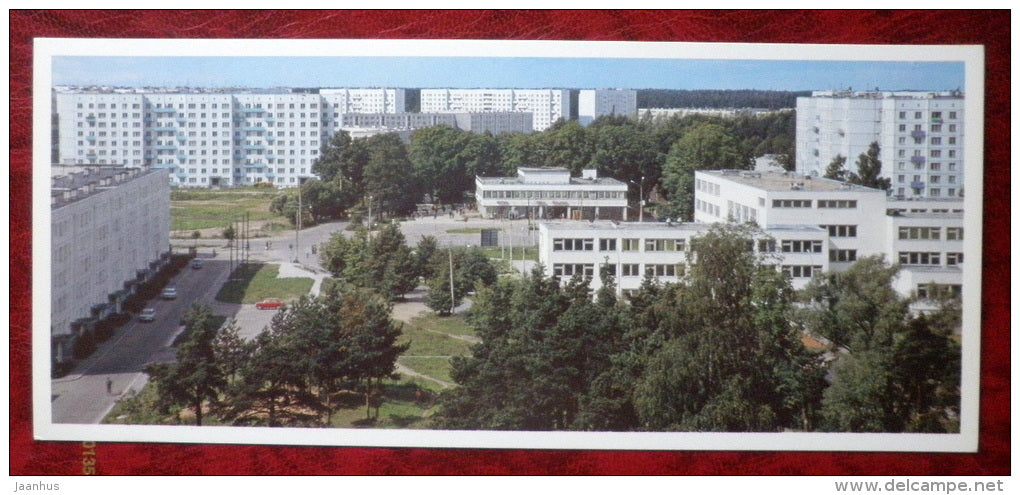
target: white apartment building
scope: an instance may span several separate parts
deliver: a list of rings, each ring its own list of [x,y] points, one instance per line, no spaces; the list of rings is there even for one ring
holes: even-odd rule
[[[819,91],[810,96],[797,99],[796,167],[799,174],[821,176],[836,155],[846,157],[846,170],[855,171],[857,158],[867,151],[872,142],[879,142],[883,177],[891,179],[891,194],[901,197],[950,198],[963,196],[964,95],[959,92],[879,92]]]
[[[424,113],[451,112],[527,112],[533,114],[533,131],[541,131],[546,129],[559,119],[569,119],[571,114],[570,91],[565,89],[422,89],[420,93],[420,111]]]
[[[318,91],[329,108],[338,113],[379,113],[390,114],[406,112],[406,93],[405,89],[383,88],[323,88]]]
[[[307,177],[323,143],[343,126],[343,115],[351,109],[377,112],[397,107],[403,100],[403,90],[366,89],[339,91],[327,94],[278,92],[255,93],[167,92],[152,93],[99,91],[83,92],[59,92],[55,94],[58,160],[61,164],[92,165],[151,166],[165,170],[173,186],[202,187],[249,185],[265,181],[279,187],[298,186],[300,177]]]
[[[50,255],[51,277],[51,318],[52,354],[58,363],[70,358],[75,338],[91,330],[96,321],[107,315],[121,310],[120,304],[131,294],[138,283],[145,280],[169,260],[169,232],[170,228],[169,187],[164,174],[157,169],[121,167],[74,167],[54,166],[51,193],[51,236]]]
[[[569,169],[563,168],[518,168],[518,177],[476,177],[476,201],[479,213],[485,218],[516,218],[593,220],[602,219],[627,220],[627,184],[612,178],[598,178],[596,170],[584,170],[581,177],[571,177]]]
[[[631,117],[637,116],[637,90],[623,89],[594,89],[592,90],[580,90],[578,97],[578,121],[583,125],[589,125],[592,121],[601,116],[612,115]]]

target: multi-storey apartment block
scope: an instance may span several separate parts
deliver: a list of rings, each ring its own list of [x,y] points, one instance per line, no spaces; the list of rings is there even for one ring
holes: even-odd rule
[[[85,332],[90,332],[95,322],[111,313],[121,312],[121,304],[140,282],[144,281],[169,260],[169,187],[164,173],[156,169],[126,167],[74,167],[54,166],[51,192],[51,233],[50,256],[51,278],[51,330],[54,358],[58,363],[69,359],[75,339]]]
[[[256,93],[185,92],[116,92],[110,91],[60,92],[55,95],[58,162],[63,164],[92,165],[151,166],[165,170],[174,186],[203,187],[245,185],[265,182],[278,186],[296,186],[300,177],[311,176],[311,167],[323,143],[342,126],[343,116],[352,109],[379,112],[403,105],[403,90],[367,89],[322,94],[281,91]]]
[[[476,200],[479,213],[484,217],[495,218],[573,219],[577,220],[618,219],[627,220],[627,184],[611,178],[599,178],[595,170],[584,170],[581,177],[571,177],[569,170],[564,168],[519,168],[517,177],[476,177]]]
[[[855,171],[858,156],[866,152],[873,141],[879,143],[882,166],[882,176],[891,179],[891,194],[901,197],[951,198],[963,195],[964,94],[957,92],[875,92],[822,91],[797,99],[796,166],[799,173],[820,176],[837,155],[845,157],[847,170]]]
[[[570,92],[565,89],[422,89],[420,95],[422,113],[456,112],[527,112],[533,115],[533,131],[543,131],[560,119],[568,119],[571,113]]]
[[[637,115],[637,91],[628,89],[596,89],[592,90],[580,90],[578,97],[578,121],[583,125],[588,125],[598,117],[611,115],[633,117]]]

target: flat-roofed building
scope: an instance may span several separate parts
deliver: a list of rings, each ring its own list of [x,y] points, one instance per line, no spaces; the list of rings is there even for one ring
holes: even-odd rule
[[[533,131],[545,130],[558,120],[571,118],[570,91],[565,89],[446,89],[422,89],[420,93],[420,110],[424,113],[447,112],[526,112],[532,114]]]
[[[170,227],[169,186],[164,173],[158,169],[126,167],[69,167],[54,165],[51,192],[51,240],[50,247],[52,356],[57,363],[69,360],[76,339],[93,330],[95,323],[106,316],[121,311],[121,305],[139,283],[146,280],[169,261],[169,233]]]
[[[480,214],[487,218],[518,218],[592,220],[604,219],[627,220],[627,185],[615,179],[598,177],[595,170],[584,170],[581,177],[572,177],[567,168],[519,168],[517,177],[476,177],[476,200]]]
[[[709,230],[712,225],[703,223],[651,222],[620,222],[604,221],[586,222],[552,221],[539,224],[539,256],[547,274],[565,281],[577,274],[590,277],[592,291],[603,287],[599,275],[604,266],[614,274],[618,293],[626,294],[638,289],[647,275],[665,283],[676,282],[683,273],[683,265],[689,261],[692,241]],[[809,225],[793,225],[766,229],[763,235],[753,243],[753,249],[761,255],[766,262],[774,261],[777,269],[789,274],[795,288],[803,288],[814,274],[828,270],[827,233],[824,229]]]
[[[593,89],[589,90],[580,90],[578,96],[578,122],[586,126],[599,117],[604,116],[616,116],[635,117],[637,113],[637,90],[625,89]]]
[[[882,166],[881,176],[891,180],[891,193],[903,197],[947,198],[960,197],[963,193],[965,96],[959,91],[854,92],[848,91],[816,91],[809,97],[797,98],[796,151],[796,169],[800,174],[823,175],[836,155],[846,158],[846,170],[856,171],[856,160],[875,142],[879,143]]]

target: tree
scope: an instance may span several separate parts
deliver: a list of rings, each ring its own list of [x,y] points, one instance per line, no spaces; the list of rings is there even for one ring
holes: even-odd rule
[[[880,152],[880,148],[878,142],[872,142],[866,152],[858,156],[857,163],[858,172],[851,172],[848,174],[847,181],[853,184],[858,184],[867,187],[888,190],[891,184],[891,179],[881,177],[882,162],[879,158]]]
[[[841,181],[845,181],[847,178],[847,171],[845,168],[846,158],[841,155],[837,154],[828,165],[823,177],[830,179]]]
[[[418,261],[407,244],[397,224],[387,223],[371,237],[366,229],[357,231],[353,238],[348,239],[341,233],[335,233],[323,247],[320,253],[321,263],[336,277],[343,278],[346,282],[358,287],[374,289],[389,299],[398,299],[418,285],[419,271]]]
[[[428,186],[428,192],[433,202],[447,204],[461,203],[464,192],[474,187],[474,177],[468,173],[466,159],[462,153],[471,139],[471,133],[446,126],[434,126],[418,130],[413,135],[408,155],[419,183]]]
[[[437,251],[433,256],[426,271],[432,274],[427,280],[426,306],[442,315],[449,315],[453,308],[460,304],[463,298],[479,284],[487,287],[496,281],[497,272],[487,257],[478,247],[469,249],[445,250],[445,254]],[[454,273],[451,278],[451,268]]]
[[[741,162],[737,141],[729,131],[720,124],[697,124],[672,145],[663,166],[661,188],[670,203],[665,210],[668,216],[674,216],[684,221],[693,221],[694,203],[694,174],[695,170],[746,168],[746,163]]]
[[[959,404],[959,348],[952,335],[956,328],[958,306],[948,299],[942,309],[931,315],[914,315],[909,311],[910,300],[899,296],[892,286],[899,267],[886,265],[880,256],[858,259],[846,272],[828,275],[812,280],[804,291],[805,313],[802,319],[807,328],[831,341],[840,351],[831,371],[831,385],[825,390],[821,412],[824,429],[835,431],[880,432],[921,431],[954,431]]]
[[[663,159],[657,150],[652,136],[627,119],[618,125],[599,124],[602,120],[597,119],[593,126],[595,151],[588,167],[597,169],[599,174],[610,176],[626,183],[639,184],[653,184],[658,181]],[[637,200],[641,195],[636,193],[632,199]]]
[[[806,407],[817,399],[803,380],[818,373],[811,365],[813,359],[806,351],[789,319],[792,309],[792,292],[787,278],[772,267],[770,259],[747,248],[762,232],[748,226],[721,225],[712,227],[708,232],[692,241],[692,257],[679,284],[661,292],[656,303],[646,307],[660,313],[652,321],[658,325],[647,338],[646,362],[634,390],[634,405],[643,426],[655,430],[720,431],[770,431],[799,426]]]
[[[408,157],[406,148],[398,135],[394,133],[374,135],[356,142],[362,144],[367,153],[367,160],[364,166],[364,193],[372,198],[374,204],[378,205],[380,212],[392,215],[406,214],[414,210],[416,204],[420,199],[420,185]]]
[[[213,315],[206,306],[192,305],[184,316],[186,336],[177,349],[175,362],[150,365],[146,370],[158,391],[160,405],[165,408],[178,405],[192,408],[195,415],[196,426],[201,426],[203,419],[203,403],[207,401],[215,402],[218,398],[220,390],[226,385],[224,375],[217,362],[214,342],[217,332],[217,327]]]

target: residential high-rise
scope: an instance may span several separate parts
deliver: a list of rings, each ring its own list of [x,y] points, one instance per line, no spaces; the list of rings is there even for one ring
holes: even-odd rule
[[[571,108],[569,90],[563,89],[422,89],[420,95],[422,113],[440,112],[530,112],[533,116],[533,131],[545,130],[558,120],[570,118]]]
[[[120,167],[69,167],[54,165],[51,192],[51,236],[49,265],[51,270],[51,312],[52,356],[57,363],[69,359],[76,339],[93,330],[95,323],[108,315],[122,311],[121,305],[140,283],[148,279],[163,265],[169,262],[169,236],[170,224],[169,185],[163,172],[150,168]]]
[[[594,89],[592,90],[580,90],[578,97],[578,121],[583,125],[587,125],[600,116],[607,116],[611,115],[633,117],[637,115],[637,91],[628,89]]]
[[[846,170],[855,171],[857,159],[874,142],[879,143],[882,166],[881,176],[891,180],[890,195],[907,198],[944,198],[959,197],[963,195],[964,146],[964,96],[960,91],[938,92],[854,92],[849,91],[819,91],[797,100],[796,154],[796,168],[799,174],[821,176],[836,156],[846,157]]]

